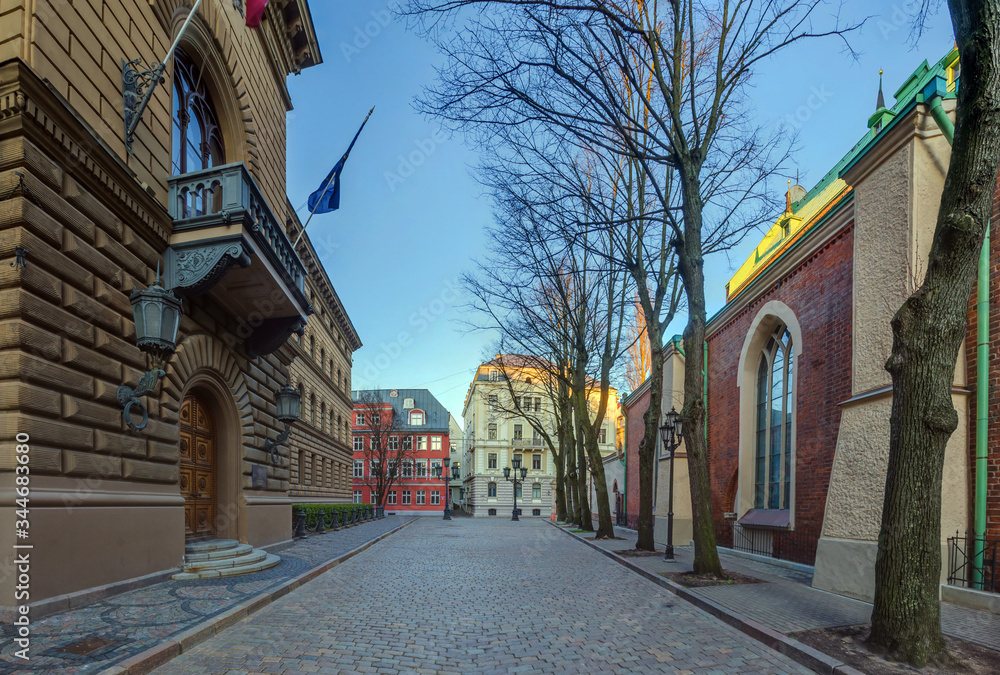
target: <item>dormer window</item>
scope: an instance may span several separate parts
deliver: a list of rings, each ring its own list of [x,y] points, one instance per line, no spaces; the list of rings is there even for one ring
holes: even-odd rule
[[[412,409],[414,406],[414,399],[412,398],[406,397],[408,398],[404,398],[403,405],[403,409]]]
[[[421,411],[412,411],[409,415],[409,422],[411,426],[423,426],[425,422],[424,413]]]
[[[498,379],[498,371],[496,370],[490,370],[489,377],[490,381],[497,381]]]

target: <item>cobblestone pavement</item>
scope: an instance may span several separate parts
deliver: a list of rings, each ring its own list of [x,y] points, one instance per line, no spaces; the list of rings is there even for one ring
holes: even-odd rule
[[[113,596],[95,603],[46,617],[32,623],[31,659],[25,668],[25,662],[12,656],[17,647],[12,643],[13,627],[6,624],[0,627],[4,645],[0,652],[0,673],[28,673],[47,672],[74,673],[95,672],[158,644],[162,640],[265,592],[331,559],[348,552],[410,520],[405,517],[387,517],[382,519],[299,541],[277,552],[282,559],[278,566],[258,573],[233,577],[186,581],[169,581]],[[88,637],[108,640],[109,644],[85,656],[80,656],[61,650]]]
[[[809,572],[790,569],[765,562],[721,553],[724,568],[761,579],[768,583],[695,588],[690,590],[745,617],[759,622],[785,634],[817,628],[861,624],[869,621],[872,608],[871,604],[811,588],[812,576]],[[945,634],[996,649],[1000,646],[1000,615],[969,609],[948,603],[942,603],[942,629]],[[689,547],[675,547],[676,563],[665,563],[661,556],[628,558],[635,564],[655,573],[691,570],[693,553]],[[593,542],[607,550],[623,550],[635,547],[636,535],[634,531],[616,528],[616,535],[622,539]]]
[[[271,673],[289,675],[304,673],[605,673],[805,673],[809,671],[546,524],[538,520],[465,519],[449,521],[422,519],[156,670],[157,674],[200,673]]]

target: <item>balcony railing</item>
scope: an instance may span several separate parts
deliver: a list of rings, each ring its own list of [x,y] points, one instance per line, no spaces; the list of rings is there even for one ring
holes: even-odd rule
[[[258,247],[285,278],[285,282],[300,292],[304,292],[305,269],[294,249],[281,223],[268,206],[255,182],[242,163],[233,163],[172,177],[169,181],[169,212],[174,221],[174,233],[242,222]]]
[[[792,530],[746,527],[737,522],[732,524],[732,548],[736,550],[768,557],[814,566],[819,533],[814,531],[802,529]],[[723,540],[722,544],[728,543]]]

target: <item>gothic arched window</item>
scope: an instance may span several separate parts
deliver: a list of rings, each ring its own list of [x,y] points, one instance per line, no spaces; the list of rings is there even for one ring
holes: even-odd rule
[[[175,51],[174,64],[173,117],[172,142],[172,174],[178,175],[216,166],[225,163],[224,146],[217,114],[204,82],[202,71],[181,48]]]
[[[793,383],[793,351],[791,334],[784,325],[779,325],[761,354],[757,374],[756,403],[756,422],[754,507],[762,509],[788,509],[790,505],[791,481],[791,438],[792,410],[794,398]]]

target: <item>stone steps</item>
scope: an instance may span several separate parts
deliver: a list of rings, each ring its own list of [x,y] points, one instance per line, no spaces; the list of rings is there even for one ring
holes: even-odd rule
[[[172,576],[173,580],[186,580],[233,576],[258,572],[276,566],[280,561],[280,557],[254,548],[247,544],[241,544],[235,540],[209,540],[187,543],[185,547],[185,559],[181,572]]]

